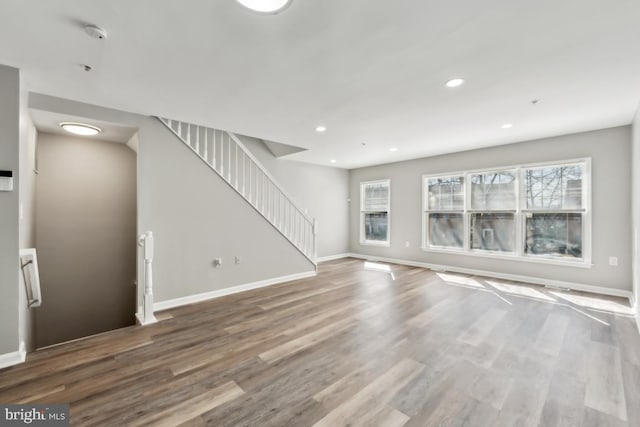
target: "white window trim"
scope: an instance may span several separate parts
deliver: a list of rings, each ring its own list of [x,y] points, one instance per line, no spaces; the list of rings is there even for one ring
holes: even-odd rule
[[[360,216],[359,220],[360,224],[360,245],[366,245],[384,247],[391,247],[391,190],[390,179],[380,179],[382,180],[366,181],[360,182]],[[388,220],[387,229],[387,241],[379,241],[367,240],[365,239],[364,220],[364,189],[366,185],[377,184],[383,184],[386,183],[388,187],[388,199],[387,222]]]
[[[446,172],[434,174],[423,174],[422,179],[422,250],[426,252],[461,255],[474,257],[495,258],[514,261],[586,268],[592,268],[592,208],[591,157],[556,161],[514,165],[463,171]],[[551,210],[538,210],[526,209],[526,200],[520,197],[524,190],[524,170],[529,168],[572,165],[573,164],[584,164],[584,176],[582,182],[582,188],[583,208],[572,210],[558,210],[566,212],[575,212],[580,211],[582,215],[582,259],[565,259],[549,255],[540,255],[524,254],[525,221],[523,220],[525,212],[547,212]],[[479,250],[470,248],[470,215],[475,211],[470,208],[471,194],[468,186],[472,174],[506,171],[507,170],[516,170],[516,195],[517,205],[515,211],[505,210],[499,212],[514,212],[515,218],[515,242],[516,248],[513,253]],[[428,210],[425,186],[430,178],[442,178],[464,176],[464,195],[465,203],[463,211],[464,225],[464,236],[463,247],[459,249],[433,246],[428,245],[429,238],[428,233],[427,217],[430,212],[437,212]]]

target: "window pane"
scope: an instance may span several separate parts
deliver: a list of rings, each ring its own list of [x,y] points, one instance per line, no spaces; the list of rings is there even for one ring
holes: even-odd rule
[[[471,215],[471,249],[476,249],[505,252],[514,252],[515,243],[514,213],[475,213]]]
[[[529,169],[525,170],[525,191],[528,209],[578,209],[582,208],[582,181],[584,165],[557,166]]]
[[[445,213],[430,213],[428,216],[429,238],[429,245],[433,246],[457,248],[462,248],[463,244],[464,226],[463,214]]]
[[[563,257],[582,258],[582,213],[529,213],[526,219],[526,230],[525,253],[530,254],[541,254],[554,255]]]
[[[516,210],[516,195],[515,171],[502,171],[500,172],[472,175],[471,180],[471,210]]]
[[[428,179],[428,210],[464,210],[464,177],[446,177],[444,178],[432,178]]]
[[[387,211],[389,202],[389,186],[387,182],[380,183],[366,184],[364,186],[364,193],[363,210],[368,211]]]
[[[380,212],[376,213],[364,213],[364,222],[365,240],[370,241],[387,241],[388,225],[388,216],[387,212]]]

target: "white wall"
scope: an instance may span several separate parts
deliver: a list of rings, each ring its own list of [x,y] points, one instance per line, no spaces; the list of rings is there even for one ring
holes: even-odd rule
[[[349,243],[348,222],[348,208],[349,174],[347,170],[298,162],[275,157],[261,140],[254,138],[238,135],[243,143],[302,209],[306,210],[308,215],[318,220],[318,257],[324,257],[348,252]]]
[[[20,182],[19,149],[20,133],[19,129],[20,109],[20,77],[18,69],[0,65],[0,170],[13,170],[14,190],[10,192],[0,192],[0,296],[0,355],[19,351],[19,277],[18,273],[19,265],[18,261],[19,245],[19,190]]]
[[[563,136],[389,164],[352,170],[350,177],[351,204],[350,209],[350,249],[355,253],[449,266],[596,286],[621,291],[630,291],[632,282],[630,217],[631,169],[631,126],[615,128]],[[421,218],[421,175],[578,158],[592,157],[593,234],[592,255],[593,268],[589,269],[478,257],[456,254],[429,253],[421,250],[422,223]],[[391,248],[360,245],[359,240],[359,182],[385,178],[391,178]],[[608,256],[617,256],[620,264],[615,268],[608,265]],[[405,248],[405,241],[410,241],[410,248]]]
[[[639,107],[632,124],[632,187],[631,191],[632,207],[632,225],[633,247],[633,283],[634,297],[636,308],[640,315],[640,107]]]

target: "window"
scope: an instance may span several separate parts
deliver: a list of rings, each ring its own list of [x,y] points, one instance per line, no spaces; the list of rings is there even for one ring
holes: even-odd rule
[[[590,198],[590,159],[513,167],[501,169],[463,172],[439,176],[423,176],[423,250],[452,251],[482,256],[501,256],[514,259],[538,262],[583,264],[590,265],[590,216],[588,202]]]
[[[583,204],[583,188],[584,164],[577,164],[529,168],[524,170],[524,188],[526,200],[525,213],[525,243],[524,250],[526,254],[535,255],[544,255],[561,258],[582,258],[583,217],[586,210]]]
[[[390,215],[390,180],[381,180],[361,183],[361,192],[360,196],[361,204],[361,235],[360,240],[361,244],[366,244],[389,245],[390,241],[389,219]]]
[[[515,214],[517,206],[516,197],[516,171],[512,170],[488,172],[471,175],[470,249],[511,253],[515,252]]]
[[[428,230],[426,240],[431,247],[462,249],[464,240],[464,176],[448,176],[427,179],[425,199],[427,203],[425,218],[426,225]]]

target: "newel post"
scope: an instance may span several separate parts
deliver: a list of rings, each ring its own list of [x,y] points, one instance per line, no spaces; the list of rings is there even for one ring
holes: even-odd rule
[[[138,320],[142,326],[158,322],[153,311],[153,288],[152,267],[154,248],[154,241],[153,234],[150,230],[138,236],[138,245],[143,247],[144,259],[144,289],[142,313],[138,313]]]
[[[313,221],[313,234],[314,238],[313,247],[313,258],[316,263],[317,263],[318,255],[318,222],[316,218],[314,218]]]

